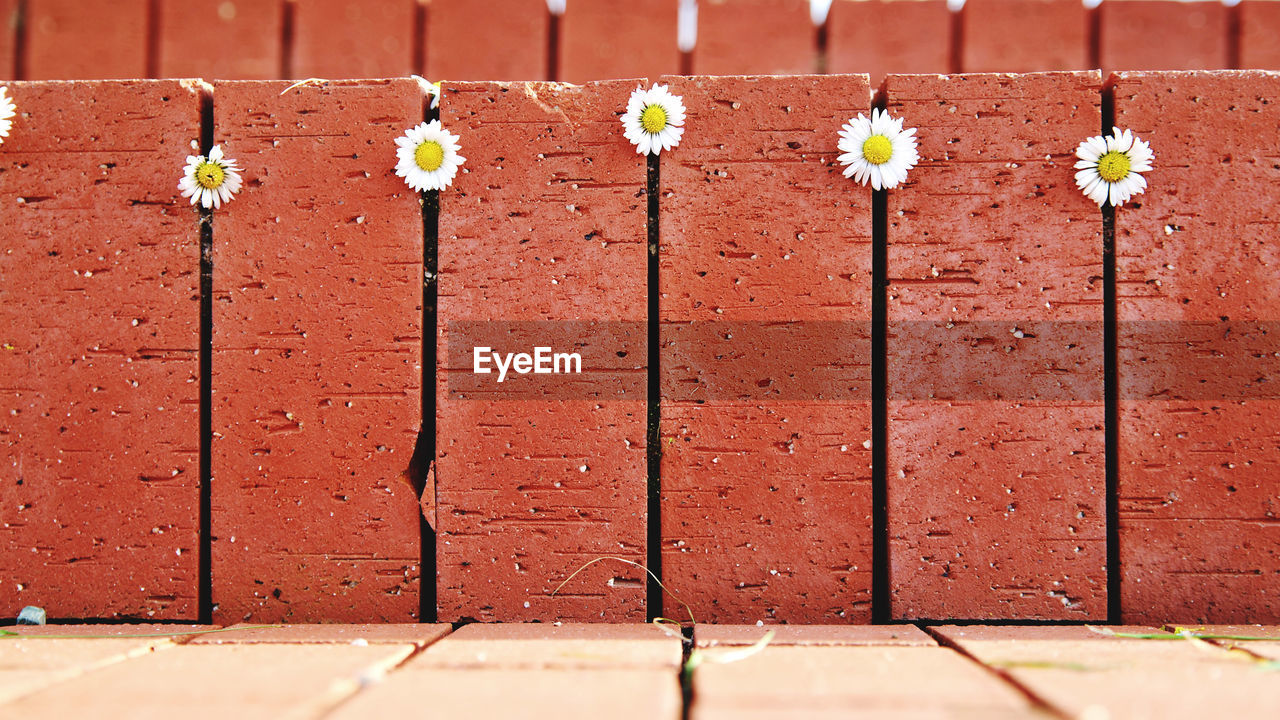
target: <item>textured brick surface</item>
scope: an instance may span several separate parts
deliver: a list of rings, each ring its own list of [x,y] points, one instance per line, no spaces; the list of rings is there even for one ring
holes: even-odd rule
[[[419,199],[394,173],[394,138],[422,118],[422,92],[413,80],[307,85],[282,94],[287,82],[221,83],[215,93],[216,140],[244,167],[245,189],[214,218],[213,497],[213,599],[217,621],[278,621],[409,622],[417,616],[420,554],[418,500],[406,476],[420,423],[422,223]]]
[[[1280,706],[1280,682],[1245,655],[1181,640],[1152,640],[1111,638],[1091,632],[1089,628],[941,628],[937,631],[983,663],[1006,673],[1055,708],[1062,717],[1158,718],[1179,717],[1259,717],[1271,714]],[[1140,630],[1136,628],[1113,628],[1126,631]]]
[[[148,24],[148,0],[114,0],[110,2],[84,2],[80,0],[26,0],[26,80],[69,79],[138,78],[147,76],[146,59]]]
[[[531,669],[575,669],[666,668],[674,675],[682,661],[681,639],[677,631],[646,624],[589,624],[550,625],[541,623],[469,624],[459,629],[415,660],[415,667]]]
[[[1162,73],[1119,75],[1115,92],[1117,122],[1152,143],[1157,165],[1147,177],[1151,190],[1117,213],[1117,280],[1119,329],[1120,451],[1119,501],[1123,615],[1128,622],[1274,622],[1280,618],[1280,510],[1275,479],[1280,470],[1280,451],[1274,439],[1280,430],[1280,402],[1267,380],[1274,376],[1280,301],[1273,289],[1280,274],[1280,250],[1273,241],[1280,205],[1273,190],[1280,173],[1280,76],[1261,72],[1196,74]],[[1203,127],[1213,127],[1212,140],[1205,140]]]
[[[328,717],[337,720],[359,720],[372,717],[393,717],[409,711],[418,712],[429,701],[432,714],[443,717],[464,717],[476,720],[509,720],[513,718],[553,718],[569,720],[597,720],[603,717],[625,720],[676,720],[680,717],[681,699],[678,674],[671,670],[485,670],[415,669],[417,658],[384,682],[361,693]]]
[[[1244,0],[1239,4],[1240,22],[1240,36],[1239,41],[1240,67],[1250,69],[1261,69],[1280,70],[1280,3],[1275,0]]]
[[[358,625],[338,624],[323,624],[317,625],[295,624],[266,627],[246,625],[242,627],[233,626],[227,630],[195,637],[190,644],[236,644],[259,643],[324,644],[349,644],[362,642],[372,644],[410,644],[425,646],[450,633],[450,625],[427,624],[387,623]]]
[[[14,71],[16,32],[20,7],[19,0],[0,0],[0,80],[9,80],[15,78]]]
[[[157,71],[161,77],[194,77],[243,80],[280,78],[282,70],[282,29],[285,0],[160,0],[158,7]]]
[[[164,638],[108,638],[90,640],[51,638],[46,637],[33,639],[5,638],[0,644],[0,702],[4,703],[6,712],[13,701],[88,673],[170,645],[170,641]],[[45,626],[61,634],[98,634],[104,630],[99,626]],[[33,628],[20,628],[21,633],[34,635],[47,634],[30,632]],[[155,632],[157,628],[152,627],[141,630],[145,632]]]
[[[727,663],[713,662],[724,653],[741,652],[741,648],[704,650],[708,657],[693,674],[695,702],[690,716],[696,720],[712,718],[868,717],[881,718],[922,717],[966,717],[1005,718],[1029,716],[1031,706],[1016,690],[957,653],[940,647],[767,647],[759,653]]]
[[[692,55],[693,71],[702,75],[811,74],[816,68],[816,31],[811,19],[808,0],[703,0],[698,7],[697,43]]]
[[[255,645],[197,646],[174,647],[118,663],[7,704],[4,711],[12,717],[77,717],[90,707],[95,718],[164,718],[179,715],[189,718],[242,718],[319,717],[357,692],[362,685],[374,682],[414,651],[412,645]]]
[[[127,616],[161,619],[196,617],[199,483],[198,450],[199,220],[175,187],[191,140],[199,137],[199,93],[174,82],[69,84],[13,83],[8,88],[20,111],[0,151],[0,248],[0,397],[0,441],[5,459],[0,494],[0,575],[6,587],[0,617],[14,617],[25,604],[39,605],[55,618]]]
[[[490,0],[486,2],[471,0],[432,0],[429,5],[426,46],[428,75],[431,79],[504,81],[511,80],[543,80],[548,78],[548,38],[550,15],[545,0]]]
[[[866,75],[795,78],[672,79],[671,92],[683,95],[689,118],[681,145],[662,159],[660,294],[662,332],[662,480],[663,580],[688,603],[699,622],[866,622],[870,616],[871,529],[869,348],[871,241],[870,191],[843,177],[834,147],[841,124],[871,106]]]
[[[363,0],[357,3],[346,0],[293,0],[295,5],[292,68],[292,76],[298,78],[375,78],[405,76],[419,71],[413,65],[416,0]]]
[[[888,508],[892,613],[895,618],[1000,618],[1097,619],[1106,617],[1101,216],[1074,185],[1074,147],[1101,126],[1097,73],[1028,75],[892,76],[888,79],[889,111],[919,129],[921,162],[907,186],[888,194]]]
[[[1032,72],[1062,70],[1081,70],[1089,68],[1086,11],[1080,0],[967,0],[962,11],[962,48],[961,71],[966,72]]]
[[[937,644],[924,632],[913,625],[773,625],[769,626],[700,624],[695,627],[695,641],[699,647],[734,646],[749,646],[759,641],[769,632],[773,633],[768,646],[912,646]]]
[[[913,74],[946,72],[949,68],[952,13],[948,10],[946,0],[834,0],[828,16],[828,71],[834,73],[869,73],[873,87],[877,87],[888,73]]]
[[[637,0],[621,3],[611,0],[576,0],[568,3],[562,20],[559,51],[559,79],[577,83],[586,81],[618,78],[653,77],[678,71],[680,58],[677,42],[677,16],[679,0]]]
[[[1110,0],[1100,5],[1100,62],[1103,68],[1114,70],[1171,70],[1222,69],[1228,67],[1228,8],[1215,0],[1180,2],[1176,0]]]
[[[491,322],[544,321],[543,331],[572,343],[585,342],[567,321],[627,321],[635,330],[628,336],[584,350],[583,366],[596,367],[611,359],[628,364],[630,376],[643,377],[645,370],[643,324],[646,308],[645,161],[622,136],[619,118],[635,81],[617,81],[578,87],[553,84],[446,83],[443,123],[460,134],[467,163],[451,189],[442,194],[439,228],[439,351],[437,399],[438,603],[441,620],[642,620],[645,584],[639,569],[609,560],[589,567],[553,597],[555,588],[590,560],[608,555],[644,563],[646,535],[645,397],[642,384],[588,383],[564,393],[547,394],[547,384],[535,378],[509,392],[493,380],[473,393],[451,392],[453,378],[493,378],[471,374],[472,345],[450,328],[461,321]],[[450,339],[460,359],[450,363]]]

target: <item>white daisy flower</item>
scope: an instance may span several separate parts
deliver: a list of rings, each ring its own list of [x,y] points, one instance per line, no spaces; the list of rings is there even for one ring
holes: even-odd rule
[[[860,114],[842,127],[837,147],[843,153],[837,159],[846,166],[843,174],[864,185],[870,183],[874,190],[893,188],[905,181],[909,170],[913,168],[919,160],[915,128],[903,130],[903,118],[893,118],[885,111],[873,109],[870,120]]]
[[[622,118],[625,137],[635,145],[639,154],[658,154],[665,149],[670,150],[678,145],[684,130],[685,110],[681,97],[671,94],[666,86],[654,84],[648,91],[637,87],[630,96],[625,113]]]
[[[1147,186],[1146,179],[1140,174],[1151,170],[1154,156],[1147,142],[1140,140],[1129,130],[1122,131],[1118,128],[1114,128],[1111,136],[1097,136],[1086,139],[1077,147],[1076,155],[1081,159],[1075,164],[1077,185],[1084,194],[1100,206],[1107,204],[1117,208],[1130,200],[1133,195],[1142,194]]]
[[[226,158],[220,145],[214,145],[208,156],[194,155],[189,156],[178,186],[183,196],[191,198],[191,205],[199,203],[205,208],[219,208],[221,204],[229,202],[242,185],[241,170],[233,159]]]
[[[7,137],[12,127],[12,119],[16,114],[16,106],[8,95],[6,87],[0,85],[0,144]]]
[[[414,191],[441,190],[450,185],[465,158],[457,154],[460,147],[457,136],[444,129],[439,120],[427,121],[409,130],[401,137],[396,139],[398,160],[395,173],[404,179]]]
[[[416,75],[410,76],[416,80],[425,94],[431,97],[430,109],[438,109],[441,95],[441,83],[437,82],[433,83],[423,77]]]

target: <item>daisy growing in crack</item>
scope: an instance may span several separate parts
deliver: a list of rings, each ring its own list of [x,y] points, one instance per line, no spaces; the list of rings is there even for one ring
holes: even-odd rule
[[[242,185],[240,170],[235,160],[225,157],[221,145],[214,145],[207,156],[201,155],[188,156],[182,177],[178,185],[183,197],[189,197],[192,205],[199,203],[205,208],[219,208],[221,204],[229,202]]]
[[[887,112],[873,109],[870,120],[861,114],[843,125],[837,147],[842,153],[838,161],[847,166],[842,174],[864,185],[870,183],[875,190],[892,188],[905,181],[908,173],[919,161],[915,128],[903,129],[903,118],[892,118]]]
[[[622,121],[624,128],[624,136],[635,145],[639,154],[659,154],[663,150],[670,150],[678,145],[684,130],[685,110],[681,97],[671,94],[666,86],[654,84],[648,91],[637,87],[630,96]]]
[[[0,86],[0,144],[7,137],[12,127],[12,119],[16,114],[16,107],[12,100],[8,95],[7,87]]]
[[[430,109],[439,109],[441,91],[441,83],[437,82],[433,83],[423,77],[416,75],[410,76],[417,82],[425,94],[431,98],[430,105]]]
[[[1154,155],[1147,143],[1138,138],[1129,130],[1122,131],[1118,128],[1113,128],[1113,135],[1089,137],[1078,146],[1076,154],[1080,159],[1076,164],[1076,183],[1083,193],[1101,207],[1107,203],[1116,208],[1130,200],[1131,196],[1144,193],[1147,186],[1146,179],[1140,174],[1151,170]]]
[[[395,171],[414,191],[442,190],[451,184],[465,158],[457,154],[460,147],[457,136],[444,129],[437,119],[409,129],[403,136],[396,139],[398,160]]]

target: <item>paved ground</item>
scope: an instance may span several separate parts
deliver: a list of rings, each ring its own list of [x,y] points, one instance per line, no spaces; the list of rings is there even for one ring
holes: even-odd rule
[[[507,625],[322,625],[205,627],[164,625],[7,627],[0,637],[0,718],[343,718],[440,717],[495,718],[651,718],[790,717],[1131,718],[1276,717],[1280,710],[1280,627],[1246,626],[1191,628],[1182,637],[1157,628],[1061,626],[937,626],[776,626],[764,643],[768,627],[697,625],[690,644],[679,633],[652,625],[528,625]]]

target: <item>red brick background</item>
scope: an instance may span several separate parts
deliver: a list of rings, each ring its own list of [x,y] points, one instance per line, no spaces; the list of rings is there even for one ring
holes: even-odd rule
[[[313,622],[341,617],[406,622],[417,619],[421,575],[417,499],[407,474],[421,420],[422,225],[419,199],[394,173],[394,138],[422,118],[423,94],[416,82],[405,79],[288,87],[283,81],[219,83],[215,88],[214,139],[244,167],[245,190],[214,219],[212,528],[214,618],[219,621]]]
[[[472,377],[469,344],[451,364],[450,343],[460,322],[591,321],[628,324],[633,332],[584,355],[584,367],[599,367],[615,354],[630,377],[645,374],[644,343],[647,208],[644,160],[622,136],[619,117],[635,82],[615,81],[577,87],[546,83],[445,83],[443,123],[462,134],[465,165],[453,188],[442,195],[439,234],[439,285],[436,494],[439,619],[632,621],[644,619],[645,578],[639,569],[613,561],[589,567],[554,597],[551,592],[594,557],[617,556],[643,565],[646,555],[646,452],[644,384],[589,383],[551,395],[539,384],[483,384],[473,393],[450,388],[455,379]]]
[[[51,617],[106,617],[118,614],[150,619],[194,619],[198,611],[199,471],[199,217],[176,190],[184,159],[201,130],[199,88],[168,81],[17,83],[8,87],[22,114],[0,149],[0,247],[0,445],[4,452],[4,479],[0,486],[0,573],[5,586],[0,615],[12,618],[26,604],[42,605]]]
[[[1215,0],[1184,2],[1172,0],[1107,0],[1098,9],[1100,14],[1099,61],[1103,68],[1125,70],[1175,70],[1229,67],[1228,7]]]
[[[1096,207],[1079,193],[1073,182],[1076,144],[1100,128],[1100,79],[1095,72],[1025,76],[890,76],[886,84],[890,112],[919,128],[921,163],[905,188],[888,192],[888,522],[892,616],[904,619],[970,618],[1105,619],[1106,606],[1102,300],[1102,222]]]
[[[697,44],[692,57],[692,71],[701,75],[803,74],[815,72],[817,57],[814,40],[816,31],[810,17],[810,9],[808,0],[705,0],[699,4]]]
[[[840,623],[869,621],[871,584],[870,322],[871,236],[870,192],[842,175],[833,144],[842,124],[871,106],[866,76],[670,80],[690,111],[681,146],[662,162],[660,296],[663,576],[704,622]],[[795,381],[813,368],[823,381]]]
[[[1279,171],[1280,76],[1253,71],[1245,74],[1132,73],[1119,76],[1115,88],[1117,122],[1149,140],[1157,153],[1151,191],[1117,213],[1116,253],[1119,333],[1119,533],[1125,621],[1177,618],[1181,622],[1248,622],[1280,613],[1280,506],[1275,479],[1280,469],[1280,451],[1275,443],[1280,405],[1267,383],[1275,369],[1275,322],[1280,314],[1275,288],[1280,255],[1274,242],[1275,184]],[[1206,144],[1200,131],[1212,126],[1214,139]]]

